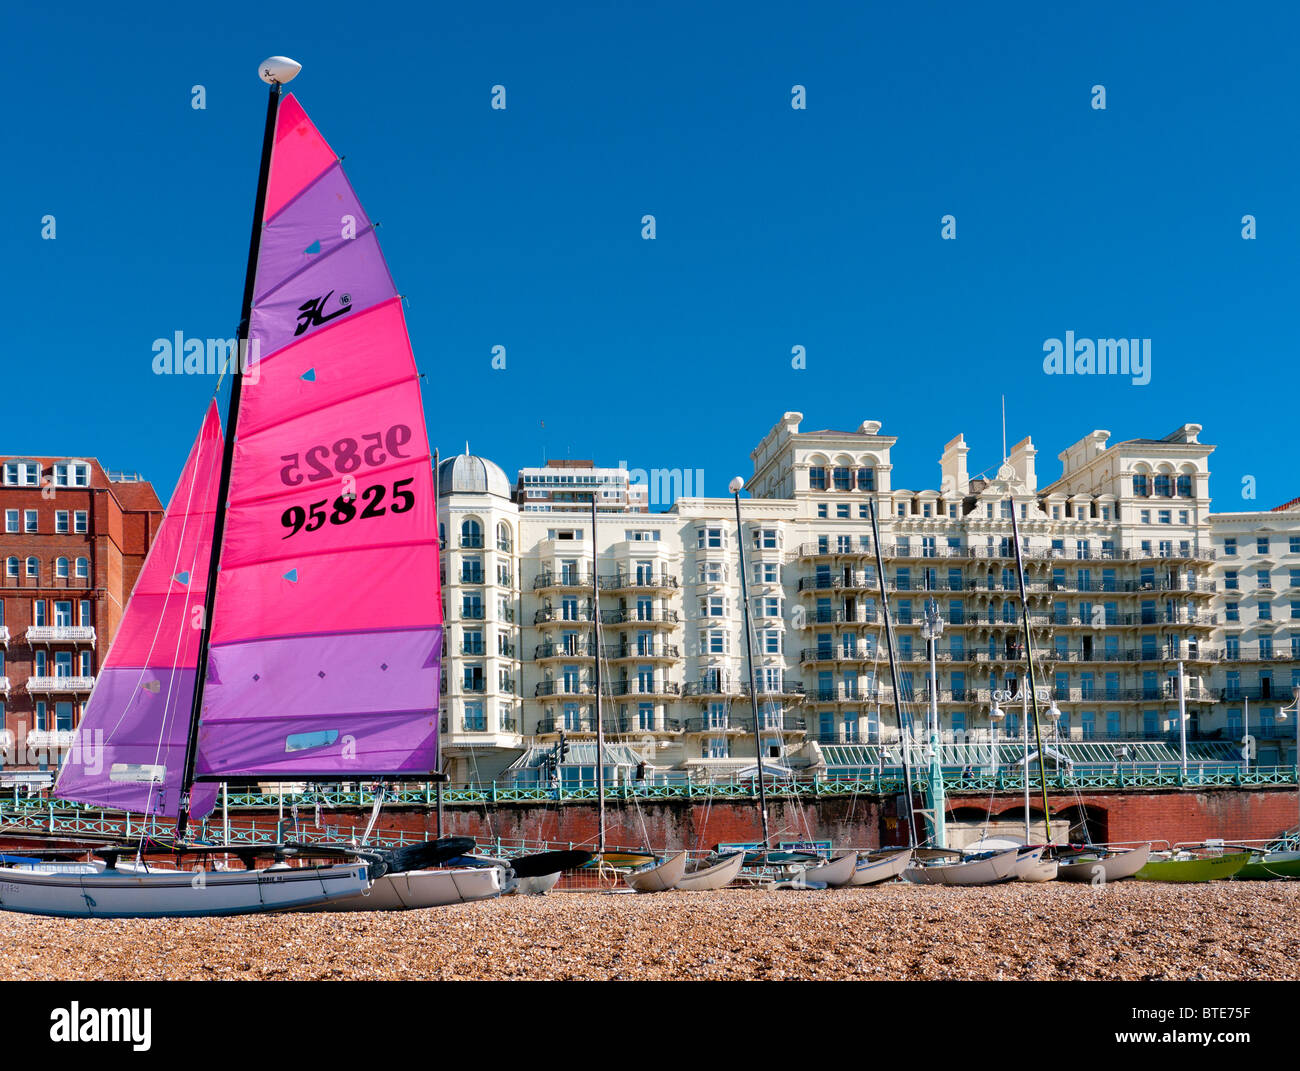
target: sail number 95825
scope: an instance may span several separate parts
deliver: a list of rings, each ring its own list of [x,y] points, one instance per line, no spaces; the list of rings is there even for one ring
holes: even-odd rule
[[[356,438],[345,437],[331,444],[321,444],[310,447],[301,456],[298,452],[280,457],[285,463],[280,472],[280,480],[287,486],[297,486],[305,481],[316,482],[356,472],[364,465],[373,469],[391,459],[404,459],[410,456],[401,450],[412,438],[411,427],[398,423],[381,432],[362,434],[360,443]]]
[[[387,512],[399,514],[409,511],[414,506],[415,496],[407,487],[414,482],[414,477],[396,481],[391,488],[391,500],[388,505],[384,505],[385,496],[389,494],[389,488],[382,484],[371,485],[360,492],[359,496],[339,495],[331,502],[327,499],[312,503],[306,507],[299,505],[290,507],[281,514],[281,525],[289,530],[283,539],[288,539],[300,531],[311,532],[318,530],[327,523],[338,525],[348,523],[355,518],[368,519],[382,516]]]

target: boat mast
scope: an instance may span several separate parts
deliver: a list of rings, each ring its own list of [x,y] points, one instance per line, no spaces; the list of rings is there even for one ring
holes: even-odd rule
[[[1050,843],[1052,838],[1048,805],[1045,769],[1039,714],[1026,588],[1022,551],[1019,534],[1015,499],[1013,495],[1010,499],[1014,549],[1017,569],[1018,587],[1021,599],[1025,650],[1030,692],[1029,699],[1032,705],[1036,747],[1038,751],[1038,764],[1044,814],[1046,839]]]
[[[594,699],[596,730],[596,776],[598,807],[598,853],[603,854],[606,849],[606,820],[603,761],[604,755],[604,743],[601,688],[601,614],[599,600],[597,520],[597,489],[593,486],[592,497],[592,571],[594,670]]]
[[[945,792],[942,770],[941,737],[939,725],[937,689],[937,642],[943,631],[943,622],[938,610],[937,600],[931,599],[927,608],[922,633],[928,644],[930,668],[929,737],[929,751],[928,778],[931,840],[935,848],[946,848],[946,811]]]
[[[189,821],[190,797],[195,777],[198,734],[208,667],[210,639],[229,492],[241,394],[243,366],[247,359],[251,306],[253,301],[272,151],[274,144],[281,84],[297,75],[296,63],[291,72],[272,60],[262,64],[261,76],[270,84],[257,189],[234,365],[230,370],[231,382],[222,458],[193,695],[181,783],[175,839],[184,840]]]
[[[770,848],[770,840],[762,757],[762,743],[757,684],[753,659],[747,577],[739,495],[744,486],[744,479],[738,476],[730,480],[729,489],[733,494],[737,527],[737,535],[747,666],[750,688],[756,751],[756,766],[758,783],[763,845],[764,850]]]
[[[436,811],[436,837],[441,840],[443,833],[443,806],[442,779],[436,775],[440,774],[441,716],[441,689],[438,694],[434,696],[437,731],[435,739],[433,770],[435,777]],[[444,558],[443,554],[440,503],[440,451],[434,448],[434,504],[435,508],[434,525],[439,547],[439,565],[441,574]],[[446,647],[444,622],[441,644]],[[440,675],[445,672],[445,666],[440,661],[439,668]],[[440,582],[440,598],[442,598]]]
[[[868,506],[872,529],[887,650],[890,667],[893,701],[899,733],[905,784],[905,798],[908,822],[909,846],[916,848],[918,841],[911,793],[912,788],[910,758],[909,753],[910,733],[905,735],[894,640],[885,578],[878,520],[874,497],[868,497]]]

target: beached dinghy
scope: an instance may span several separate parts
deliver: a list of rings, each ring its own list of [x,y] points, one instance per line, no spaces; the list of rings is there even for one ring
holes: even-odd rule
[[[1132,877],[1147,864],[1150,854],[1150,845],[1143,845],[1130,849],[1099,848],[1080,852],[1070,852],[1058,856],[1058,880],[1097,883],[1107,883]]]
[[[1137,880],[1148,881],[1191,883],[1205,882],[1232,877],[1247,865],[1251,858],[1251,852],[1242,852],[1218,854],[1200,854],[1193,851],[1179,850],[1153,853],[1149,860],[1135,876]]]
[[[867,886],[879,884],[900,877],[910,862],[913,854],[911,849],[897,849],[860,855],[851,883],[852,886]]]
[[[745,861],[745,852],[738,851],[710,862],[705,860],[688,864],[684,875],[677,884],[676,888],[688,891],[711,891],[723,888],[731,883],[738,875]]]
[[[1283,850],[1260,851],[1256,850],[1251,853],[1251,860],[1233,876],[1234,880],[1262,880],[1278,878],[1300,878],[1300,851]]]
[[[977,856],[971,859],[963,858],[958,851],[939,849],[916,849],[912,863],[903,872],[904,878],[915,883],[924,884],[977,886],[1012,880],[1019,857],[1019,848]]]
[[[660,860],[626,874],[625,879],[630,887],[639,892],[657,892],[675,889],[685,873],[687,855],[685,851],[671,854]]]
[[[793,887],[812,886],[822,886],[831,888],[849,885],[853,880],[858,857],[856,852],[849,852],[838,857],[820,862],[796,873],[790,883]]]

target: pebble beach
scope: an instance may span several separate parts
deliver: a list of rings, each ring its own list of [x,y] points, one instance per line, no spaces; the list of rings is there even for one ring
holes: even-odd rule
[[[879,888],[808,891],[725,890],[709,893],[555,892],[545,897],[512,897],[405,913],[300,914],[178,920],[62,920],[0,912],[0,980],[743,980],[1291,980],[1300,979],[1297,938],[1300,883],[1279,881],[1175,885],[1127,881],[1104,887],[1059,883],[946,888],[893,884]]]

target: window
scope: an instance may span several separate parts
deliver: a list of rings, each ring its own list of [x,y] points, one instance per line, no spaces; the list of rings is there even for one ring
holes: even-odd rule
[[[827,490],[827,469],[823,466],[812,466],[809,470],[809,485],[811,490]]]
[[[80,534],[85,534],[88,530],[88,512],[84,510],[79,510],[74,512],[74,532]]]
[[[55,512],[55,531],[59,534],[67,534],[69,531],[69,512],[65,510],[60,510]]]
[[[847,503],[841,503],[836,505],[836,519],[851,519],[851,506]]]
[[[761,647],[764,654],[773,655],[779,655],[783,653],[783,633],[775,629],[766,629],[760,635]]]
[[[1272,619],[1271,604],[1263,602],[1258,605],[1258,619],[1264,621]]]
[[[725,545],[722,527],[702,527],[697,530],[697,549],[714,549],[721,548]]]
[[[858,489],[865,491],[875,491],[874,467],[858,467],[857,479],[858,481]]]
[[[6,462],[4,466],[4,483],[9,485],[28,486],[39,486],[41,471],[40,463],[19,461],[17,462]]]
[[[1159,510],[1157,514],[1158,523],[1165,525],[1172,523],[1172,516],[1170,510]]]
[[[1148,479],[1148,475],[1139,473],[1133,475],[1133,495],[1141,497],[1147,497],[1150,493]]]
[[[38,511],[29,509],[24,511],[24,533],[38,533]]]
[[[512,548],[512,538],[510,526],[504,522],[500,522],[497,527],[497,549],[504,552],[510,552]]]
[[[833,478],[834,490],[845,492],[852,490],[852,469],[846,466],[836,466],[833,471]]]
[[[1237,570],[1227,570],[1224,574],[1224,588],[1230,590],[1235,590],[1239,589],[1238,574]]]
[[[753,544],[756,549],[778,549],[778,534],[776,529],[758,529],[753,532]]]
[[[725,596],[705,596],[700,599],[700,616],[705,617],[727,617],[726,607],[727,601]]]
[[[1183,498],[1189,498],[1193,497],[1192,484],[1192,479],[1190,475],[1186,474],[1179,474],[1176,481],[1177,496]]]
[[[19,532],[19,510],[15,509],[7,509],[5,512],[5,532],[11,534]]]
[[[29,578],[39,578],[39,562],[37,558],[33,556],[26,559],[26,576]]]
[[[1296,553],[1300,553],[1300,536],[1291,536],[1289,539],[1289,552],[1294,554]]]
[[[75,574],[77,578],[85,579],[89,577],[89,562],[87,557],[77,557],[75,564]]]
[[[7,557],[6,564],[6,577],[17,578],[19,575],[19,559],[15,556]]]
[[[1262,536],[1256,538],[1257,553],[1262,554],[1268,554],[1270,542],[1268,536]]]
[[[1237,552],[1237,540],[1233,537],[1225,537],[1223,551],[1226,556],[1236,556]]]
[[[67,579],[69,576],[69,563],[66,557],[60,556],[56,558],[55,569],[55,574],[56,578]]]
[[[469,518],[462,522],[461,529],[460,546],[468,548],[483,548],[483,533],[481,524],[477,519]]]

